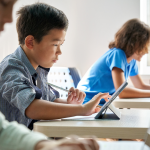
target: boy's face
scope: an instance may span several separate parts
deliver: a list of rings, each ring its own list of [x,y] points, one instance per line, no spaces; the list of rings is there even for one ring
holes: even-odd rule
[[[38,65],[39,65],[45,68],[49,68],[53,66],[54,62],[55,64],[58,59],[58,56],[62,54],[61,49],[61,45],[64,43],[65,39],[66,31],[62,29],[52,29],[47,35],[43,37],[41,42],[39,43],[34,40],[33,45],[32,57],[35,64]]]
[[[4,25],[5,23],[9,23],[12,22],[12,12],[13,6],[16,1],[17,0],[0,0],[0,31],[3,31],[4,29]]]

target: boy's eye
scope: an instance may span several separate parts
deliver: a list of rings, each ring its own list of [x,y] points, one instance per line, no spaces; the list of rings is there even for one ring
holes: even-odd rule
[[[54,46],[60,46],[58,45],[58,44],[54,44]],[[60,45],[61,46],[63,46],[63,44]]]

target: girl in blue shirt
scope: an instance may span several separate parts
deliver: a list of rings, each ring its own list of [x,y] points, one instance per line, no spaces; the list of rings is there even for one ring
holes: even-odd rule
[[[150,97],[150,85],[148,85],[144,84],[138,72],[138,67],[136,63],[136,61],[140,61],[143,55],[147,53],[148,53],[148,47],[150,43],[150,27],[144,23],[137,19],[132,19],[128,21],[118,30],[118,31],[115,35],[115,37],[113,41],[109,43],[109,47],[110,49],[95,62],[89,69],[79,83],[77,88],[84,91],[86,94],[86,99],[85,97],[84,103],[88,102],[94,95],[100,92],[106,93],[107,92],[112,95],[115,91],[117,89],[118,89],[121,84],[130,77],[131,80],[134,86],[135,87],[128,87],[128,86],[120,93],[119,97],[122,98]],[[103,100],[101,100],[100,105],[104,105],[102,104],[106,102]]]

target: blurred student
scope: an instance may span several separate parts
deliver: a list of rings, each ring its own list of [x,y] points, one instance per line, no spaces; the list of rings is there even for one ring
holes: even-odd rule
[[[86,97],[84,101],[84,103],[86,103],[96,94],[100,92],[107,92],[111,95],[115,92],[116,88],[117,90],[121,84],[130,77],[131,80],[134,86],[135,87],[128,87],[128,86],[120,93],[119,97],[122,98],[133,98],[150,97],[150,85],[146,84],[144,84],[140,76],[138,71],[138,67],[136,61],[140,61],[143,55],[147,53],[148,53],[148,48],[150,45],[150,27],[144,23],[137,19],[131,19],[126,22],[118,31],[115,35],[114,41],[110,42],[109,47],[110,49],[95,62],[89,69],[78,84],[77,88],[84,91],[86,93]],[[99,105],[102,105],[106,102],[102,100]]]
[[[46,136],[42,134],[34,132],[32,132],[23,125],[20,125],[16,122],[11,122],[11,123],[7,121],[1,112],[0,113],[0,150],[26,150],[74,150],[98,150],[99,146],[98,145],[94,139],[79,140],[78,137],[71,137],[70,140],[66,139],[59,140],[57,141],[51,140],[47,140]],[[12,22],[12,12],[13,6],[16,1],[17,0],[0,0],[0,32],[4,30],[4,24]],[[1,103],[0,103],[1,106],[3,104]]]

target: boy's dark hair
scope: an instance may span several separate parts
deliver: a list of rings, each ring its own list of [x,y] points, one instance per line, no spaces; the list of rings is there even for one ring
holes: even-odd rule
[[[16,26],[18,34],[19,44],[23,45],[25,42],[25,38],[29,35],[35,36],[34,37],[37,42],[39,42],[41,41],[43,36],[47,35],[50,30],[53,29],[63,29],[66,31],[68,27],[68,20],[65,14],[60,10],[52,6],[42,3],[36,3],[34,4],[25,6],[20,9],[17,13],[18,17]]]
[[[134,54],[136,52],[141,53],[139,52],[145,51],[143,52],[148,53],[148,49],[146,48],[145,50],[145,48],[149,41],[150,43],[150,27],[144,23],[137,19],[132,19],[128,21],[118,30],[118,31],[115,35],[115,40],[109,43],[109,48],[114,48],[114,47],[122,49],[125,53],[127,57],[127,58]]]

